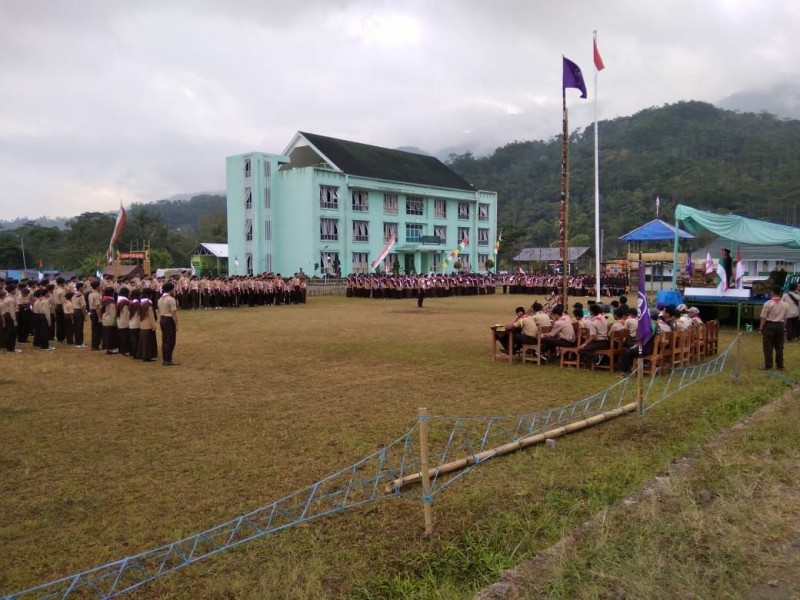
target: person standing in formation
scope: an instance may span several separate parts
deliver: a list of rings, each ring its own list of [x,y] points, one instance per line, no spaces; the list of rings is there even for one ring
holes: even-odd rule
[[[7,352],[22,352],[16,348],[17,338],[17,333],[16,300],[15,301],[16,286],[7,284],[4,291],[0,291],[0,329],[2,329],[4,347]]]
[[[90,283],[91,290],[88,297],[88,304],[90,313],[91,329],[91,351],[99,351],[102,337],[102,327],[101,323],[102,309],[102,298],[98,289],[100,285],[99,281],[95,280]]]
[[[141,295],[139,305],[139,330],[138,351],[137,358],[147,362],[154,361],[158,356],[156,335],[155,334],[155,317],[152,300],[152,290],[146,288],[141,291]]]
[[[82,281],[75,284],[76,290],[72,297],[73,311],[73,325],[75,348],[85,348],[84,339],[84,326],[86,311],[86,301],[82,291],[83,285]]]
[[[774,365],[779,370],[784,370],[784,336],[788,307],[781,299],[782,287],[776,284],[771,287],[771,299],[764,304],[761,315],[760,324],[760,330],[762,334],[762,342],[765,365],[760,370],[771,370],[773,366],[773,350],[774,352]]]
[[[181,364],[172,360],[174,350],[176,343],[176,334],[178,329],[177,310],[177,304],[172,294],[174,287],[173,282],[166,282],[162,288],[162,295],[158,302],[158,310],[160,317],[160,326],[162,334],[162,357],[164,366],[175,366]]]

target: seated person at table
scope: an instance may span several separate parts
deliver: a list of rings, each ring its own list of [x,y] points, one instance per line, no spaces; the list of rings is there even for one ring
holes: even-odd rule
[[[617,308],[613,311],[614,321],[610,325],[608,332],[609,336],[614,332],[622,330],[626,330],[626,325],[625,325],[627,317],[628,317],[627,310],[619,308]]]
[[[538,328],[541,329],[545,327],[550,327],[552,323],[550,316],[544,313],[542,304],[537,301],[533,303],[532,308],[533,313],[533,317],[535,321]]]
[[[596,303],[590,306],[590,311],[591,317],[587,323],[589,331],[589,336],[586,342],[578,347],[579,352],[582,362],[588,364],[592,359],[595,350],[605,349],[609,349],[608,324],[603,314],[602,306]]]
[[[629,372],[634,362],[639,355],[639,345],[637,341],[633,346],[624,351],[617,372],[620,377],[625,377]],[[652,355],[654,349],[655,333],[658,329],[657,321],[659,318],[659,312],[657,308],[652,308],[649,313],[650,321],[650,334],[646,342],[642,348],[642,356],[648,356]],[[638,324],[638,320],[632,318]]]
[[[503,325],[499,325],[495,328],[494,335],[496,339],[500,344],[504,353],[508,353],[507,343],[509,330],[513,334],[519,320],[525,316],[525,310],[522,306],[515,309],[515,319],[513,323]],[[517,343],[515,340],[513,350],[518,351]]]
[[[627,317],[625,321],[625,326],[628,331],[629,335],[625,343],[625,348],[629,348],[636,344],[638,325],[638,310],[634,307],[629,307]]]
[[[534,315],[526,313],[517,319],[513,325],[513,337],[515,350],[520,349],[523,344],[537,344],[538,340],[539,332],[536,320]]]
[[[554,352],[557,347],[574,347],[576,343],[575,331],[569,315],[565,314],[563,309],[559,304],[553,309],[552,314],[555,319],[551,330],[541,335],[542,354],[546,354]]]

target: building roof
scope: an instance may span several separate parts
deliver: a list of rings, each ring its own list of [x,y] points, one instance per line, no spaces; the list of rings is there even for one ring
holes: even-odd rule
[[[560,248],[541,247],[535,248],[523,248],[512,260],[518,262],[549,262],[560,261]],[[574,261],[586,254],[590,247],[569,247],[568,252],[568,261]]]
[[[201,256],[214,256],[218,258],[228,258],[228,244],[220,243],[200,243],[191,254],[194,256],[200,255]]]
[[[289,154],[304,139],[310,144],[323,160],[329,163],[331,167],[350,175],[376,179],[475,192],[475,188],[438,159],[432,156],[391,149],[304,132],[299,132],[284,154]]]

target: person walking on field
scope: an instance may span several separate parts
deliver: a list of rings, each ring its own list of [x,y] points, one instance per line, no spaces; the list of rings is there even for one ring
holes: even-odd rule
[[[765,303],[761,313],[760,326],[765,364],[762,370],[771,370],[773,366],[773,350],[774,352],[774,364],[778,370],[784,370],[784,336],[788,307],[786,303],[781,299],[782,289],[780,285],[773,285],[771,289],[771,299]]]
[[[160,317],[159,321],[162,334],[162,350],[163,366],[175,366],[181,364],[172,360],[173,353],[176,343],[176,335],[178,328],[177,310],[178,310],[176,301],[172,295],[174,284],[171,282],[166,282],[162,287],[162,295],[158,302],[158,310]]]

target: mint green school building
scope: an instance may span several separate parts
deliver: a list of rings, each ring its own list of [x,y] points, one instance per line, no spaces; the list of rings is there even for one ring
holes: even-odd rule
[[[281,155],[252,152],[226,158],[229,275],[272,273],[288,276],[301,270],[308,276],[341,276],[370,272],[371,266],[393,236],[396,242],[378,268],[390,272],[396,259],[402,273],[453,272],[455,259],[442,271],[442,263],[464,238],[469,242],[458,257],[464,270],[486,272],[485,261],[495,258],[493,253],[497,232],[497,193],[476,189],[435,157],[299,132]]]

